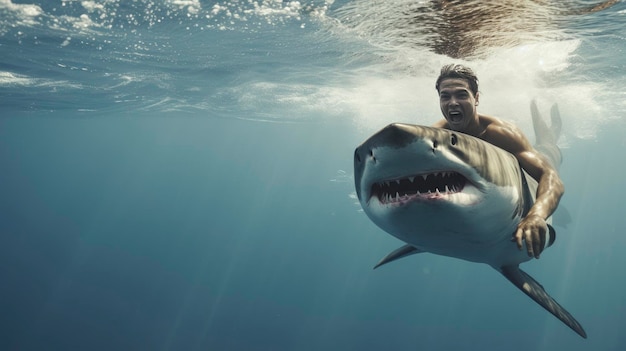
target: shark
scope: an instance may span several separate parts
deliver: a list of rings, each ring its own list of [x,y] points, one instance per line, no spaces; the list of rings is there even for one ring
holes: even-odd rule
[[[385,256],[375,267],[418,253],[430,253],[488,265],[500,273],[520,290],[560,320],[583,338],[588,338],[582,326],[568,311],[555,301],[535,279],[518,267],[531,259],[524,250],[519,250],[511,238],[518,224],[535,202],[537,182],[524,171],[515,157],[508,152],[476,137],[450,130],[412,124],[394,123],[377,132],[356,148],[354,155],[354,177],[357,196],[365,214],[381,229],[404,242],[403,246]],[[557,167],[561,162],[561,153],[556,143],[561,129],[561,120],[556,103],[551,110],[551,127],[545,123],[534,101],[530,105],[536,137],[535,148]],[[546,247],[554,243],[557,233],[549,223]]]

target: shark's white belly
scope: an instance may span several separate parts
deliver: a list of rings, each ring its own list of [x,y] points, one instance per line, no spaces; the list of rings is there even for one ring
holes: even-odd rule
[[[444,196],[433,200],[409,202],[399,205],[370,204],[366,211],[377,225],[395,237],[421,250],[435,254],[457,258],[473,262],[485,263],[495,267],[524,262],[530,259],[525,251],[520,251],[511,239],[521,218],[518,213],[519,191],[513,187],[493,187],[484,193],[477,194],[474,203],[459,205],[458,201],[452,202]],[[376,215],[383,211],[386,215]]]

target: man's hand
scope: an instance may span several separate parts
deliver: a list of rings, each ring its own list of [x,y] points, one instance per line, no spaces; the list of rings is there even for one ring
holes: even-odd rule
[[[522,243],[525,239],[528,255],[530,257],[534,257],[538,259],[545,246],[548,229],[546,221],[543,217],[536,215],[525,216],[518,225],[517,230],[511,240],[517,242],[518,249],[522,250]]]

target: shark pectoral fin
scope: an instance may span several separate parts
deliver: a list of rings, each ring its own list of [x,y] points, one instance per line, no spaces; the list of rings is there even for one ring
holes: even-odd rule
[[[410,255],[419,253],[424,252],[412,246],[407,244],[391,252],[378,262],[374,268],[375,269],[385,264],[396,260]]]
[[[541,285],[529,275],[520,269],[516,266],[504,266],[500,268],[500,272],[517,287],[539,304],[559,319],[577,333],[584,338],[588,338],[583,328],[570,313],[561,306],[550,296],[549,296]]]
[[[547,225],[548,229],[548,233],[549,237],[546,244],[546,248],[552,246],[556,239],[556,232],[552,225],[548,224]]]

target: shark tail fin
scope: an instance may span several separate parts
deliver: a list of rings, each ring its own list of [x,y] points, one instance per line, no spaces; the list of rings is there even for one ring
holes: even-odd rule
[[[552,105],[551,110],[551,127],[552,133],[555,139],[557,142],[561,134],[562,125],[562,121],[560,115],[558,104],[556,104],[556,103]]]
[[[375,269],[385,264],[407,256],[423,252],[425,252],[407,244],[391,252],[378,262],[374,268]]]
[[[562,125],[559,109],[556,103],[551,106],[551,128],[546,124],[537,107],[536,100],[531,100],[531,113],[536,140],[536,144],[540,145],[545,144],[556,144],[556,142],[560,136]]]
[[[557,104],[553,104],[551,108],[551,125],[549,128],[539,111],[535,100],[531,100],[531,113],[535,135],[536,137],[535,148],[545,156],[546,156],[556,169],[561,164],[562,156],[561,152],[557,145],[557,142],[561,134],[562,126],[562,122]]]
[[[512,265],[510,266],[505,266],[500,268],[500,272],[517,287],[527,295],[568,326],[578,334],[584,338],[587,338],[586,332],[576,319],[553,299],[544,289],[541,284],[540,284],[529,275],[523,271],[516,265]]]

